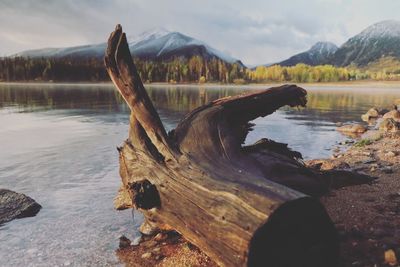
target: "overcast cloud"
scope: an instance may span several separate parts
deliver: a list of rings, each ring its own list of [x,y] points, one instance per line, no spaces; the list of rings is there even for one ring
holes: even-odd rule
[[[242,60],[246,64],[261,64],[279,61],[299,52],[306,50],[318,41],[330,41],[339,45],[368,26],[381,20],[394,19],[400,20],[400,0],[392,0],[260,0],[254,1],[232,0],[205,0],[201,1],[175,0],[58,0],[0,0],[0,55],[7,55],[29,49],[48,47],[62,47],[104,42],[117,23],[121,23],[127,35],[135,35],[155,27],[163,27],[169,30],[178,31],[206,42],[212,46]]]

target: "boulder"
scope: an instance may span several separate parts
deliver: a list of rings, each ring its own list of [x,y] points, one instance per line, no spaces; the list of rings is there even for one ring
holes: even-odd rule
[[[369,121],[371,119],[378,118],[380,115],[380,113],[378,109],[374,107],[370,109],[367,112],[361,116],[362,120],[365,121]]]
[[[31,217],[35,216],[39,211],[41,209],[41,205],[40,205],[31,198],[23,194],[14,192],[10,190],[4,189],[0,189],[0,225],[2,224],[18,218]]]
[[[340,127],[337,128],[337,132],[338,131],[346,133],[352,133],[359,134],[363,133],[367,131],[367,128],[364,126],[360,124],[352,124],[348,125],[344,125]]]
[[[383,115],[383,119],[393,119],[397,121],[400,121],[400,111],[399,111],[395,109],[396,110],[392,110],[388,112]]]
[[[386,132],[396,132],[400,130],[400,123],[395,120],[392,118],[386,118],[380,123],[379,128],[380,130]]]

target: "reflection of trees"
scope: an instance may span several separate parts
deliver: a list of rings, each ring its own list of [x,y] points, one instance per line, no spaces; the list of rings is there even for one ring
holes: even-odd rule
[[[111,112],[120,111],[128,112],[129,111],[122,98],[111,85],[75,85],[45,84],[0,84],[0,107],[15,105],[30,109],[82,109],[107,110]],[[376,89],[375,91],[363,92],[358,89],[338,90],[322,89],[324,90],[309,90],[308,99],[308,108],[298,110],[287,108],[282,108],[289,117],[298,120],[316,120],[338,122],[360,120],[360,115],[372,106],[383,107],[389,107],[395,99],[400,98],[400,92]],[[181,115],[211,101],[219,98],[257,90],[238,87],[163,86],[147,86],[148,92],[156,107],[170,114],[174,113]]]
[[[184,86],[180,86],[156,87],[148,86],[147,89],[151,99],[152,99],[157,107],[164,108],[177,111],[186,112],[216,99],[228,96],[236,95],[242,93],[246,89],[231,87],[233,88],[221,87],[206,87]]]
[[[77,108],[92,109],[113,110],[126,109],[121,98],[117,92],[110,87],[90,85],[44,85],[2,84],[0,87],[0,107],[12,105],[20,106],[29,109],[34,109],[39,107],[43,109],[60,109],[58,108],[69,109]]]
[[[300,109],[299,111],[293,112],[288,109],[286,109],[288,113],[292,114],[303,115],[303,119],[307,120],[311,118],[315,120],[319,118],[333,122],[360,121],[360,115],[365,112],[370,108],[374,106],[379,107],[390,107],[394,99],[399,97],[400,93],[383,91],[378,90],[374,92],[365,92],[357,91],[357,89],[349,90],[326,90],[316,91],[310,90],[308,96],[307,109]]]

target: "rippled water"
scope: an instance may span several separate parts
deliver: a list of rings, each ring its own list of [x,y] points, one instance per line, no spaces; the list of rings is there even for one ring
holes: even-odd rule
[[[6,188],[27,194],[39,202],[43,208],[36,217],[15,220],[0,227],[0,266],[60,266],[64,265],[83,266],[98,266],[117,265],[118,261],[114,253],[120,235],[124,234],[131,238],[135,238],[139,217],[134,222],[130,211],[114,211],[112,202],[119,185],[117,148],[127,136],[129,110],[111,85],[6,84],[0,84],[0,187]],[[332,146],[345,138],[334,130],[337,122],[359,121],[360,115],[372,106],[389,106],[395,98],[400,98],[400,90],[374,87],[341,88],[333,87],[309,87],[309,107],[301,110],[284,108],[270,116],[254,120],[258,124],[246,139],[248,144],[265,136],[278,141],[289,142],[291,147],[303,153],[306,158],[326,157],[330,155]],[[148,91],[156,106],[167,129],[171,129],[187,111],[214,99],[247,91],[254,91],[263,87],[226,87],[150,86]]]

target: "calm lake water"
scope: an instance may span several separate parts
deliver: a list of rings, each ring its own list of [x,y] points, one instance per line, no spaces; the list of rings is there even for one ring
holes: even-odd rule
[[[44,207],[36,217],[16,220],[0,227],[0,266],[113,266],[119,263],[114,252],[118,245],[118,237],[123,234],[133,239],[137,234],[136,230],[141,218],[137,213],[133,221],[131,211],[114,211],[113,200],[119,186],[117,147],[127,137],[129,110],[111,85],[23,84],[0,84],[0,188],[6,188],[27,194],[39,202]],[[309,92],[308,107],[304,109],[283,108],[270,116],[255,120],[256,126],[245,141],[250,144],[265,136],[277,141],[288,142],[292,148],[301,152],[305,158],[329,157],[333,146],[346,138],[335,131],[335,123],[360,121],[360,115],[373,106],[390,106],[394,99],[400,98],[400,88],[371,87],[367,85],[352,87],[304,86]],[[185,113],[194,108],[217,98],[249,91],[255,91],[266,87],[252,86],[244,87],[148,86],[148,91],[158,110],[165,126],[168,130],[174,127]]]

